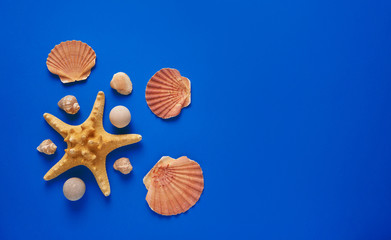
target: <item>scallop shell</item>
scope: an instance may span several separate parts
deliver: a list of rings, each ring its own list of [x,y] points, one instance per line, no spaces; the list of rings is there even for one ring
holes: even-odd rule
[[[63,42],[53,48],[49,54],[46,63],[49,71],[54,74],[58,75],[63,83],[75,82],[76,81],[84,80],[91,74],[91,69],[95,64],[96,55],[93,49],[85,43],[78,41],[73,40],[69,41]]]
[[[158,214],[169,216],[179,214],[187,211],[198,201],[204,188],[204,182],[202,170],[198,163],[184,156],[176,159],[167,156],[163,156],[143,179],[143,181],[148,191],[146,199],[150,208]]]
[[[159,117],[165,119],[177,116],[181,111],[182,108],[186,107],[190,104],[191,100],[191,94],[190,79],[181,76],[178,70],[169,68],[163,68],[153,75],[147,84],[146,91],[146,95],[145,93],[147,103],[152,112]]]

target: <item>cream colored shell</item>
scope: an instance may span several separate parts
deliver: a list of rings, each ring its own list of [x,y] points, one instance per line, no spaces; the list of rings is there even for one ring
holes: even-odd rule
[[[109,85],[119,93],[123,95],[129,95],[132,91],[132,83],[128,75],[122,72],[115,73]]]
[[[79,111],[80,107],[76,98],[77,97],[71,96],[73,95],[68,95],[64,97],[58,102],[58,106],[63,110],[69,114],[75,114]]]
[[[118,128],[122,128],[127,126],[130,123],[131,119],[131,115],[129,110],[124,106],[119,105],[119,106],[114,107],[110,112],[109,117],[111,123]]]
[[[51,155],[55,153],[57,148],[57,146],[49,139],[47,139],[43,141],[37,148],[38,151],[44,153],[48,155]]]
[[[113,166],[114,169],[121,172],[123,174],[129,174],[132,170],[133,168],[128,158],[123,157],[115,161],[114,165]]]

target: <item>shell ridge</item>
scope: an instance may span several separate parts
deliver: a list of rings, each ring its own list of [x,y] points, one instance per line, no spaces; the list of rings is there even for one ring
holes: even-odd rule
[[[76,65],[77,67],[79,59],[80,55],[76,53],[80,52],[80,50],[81,44],[77,44],[75,48],[76,57],[73,59],[73,63],[75,67]]]
[[[162,190],[164,194],[167,198],[167,199],[168,200],[164,201],[166,212],[167,216],[168,215],[172,214],[173,210],[174,209],[172,205],[170,196],[167,192],[166,190],[167,188],[167,180],[165,179],[162,181],[165,182],[165,185],[161,187]]]
[[[152,93],[154,94],[149,94],[146,98],[147,102],[148,100],[163,99],[168,98],[172,99],[170,98],[174,98],[177,96],[172,97],[174,96],[170,96],[172,95],[168,93]]]
[[[49,65],[48,63],[48,68],[53,68],[53,67],[57,69],[59,71],[63,72],[63,68],[60,66],[56,64],[58,63],[50,63]],[[55,71],[54,69],[53,71]]]
[[[172,197],[172,200],[176,202],[174,203],[172,203],[173,209],[175,209],[174,212],[180,212],[178,213],[184,212],[184,210],[181,205],[178,201],[176,197],[175,196],[175,195],[172,190],[172,186],[171,185],[167,185],[167,189],[170,193]],[[177,210],[179,207],[179,211]]]
[[[197,185],[198,184],[194,184],[192,183],[196,181],[194,181],[191,179],[175,178],[175,181],[179,184],[183,184],[181,185],[186,186],[187,189],[190,188],[199,192],[201,192],[202,189],[201,186]]]
[[[72,50],[69,47],[69,42],[65,42],[65,44],[63,44],[64,53],[66,54],[67,60],[68,65],[67,63],[67,65],[69,69],[73,69],[72,62],[72,56],[70,51]]]
[[[86,53],[87,45],[81,44],[81,49],[80,51],[81,53],[78,60],[78,65],[82,65],[83,58],[80,56],[84,56]]]
[[[174,168],[186,167],[191,166],[195,166],[200,167],[200,165],[194,161],[188,160],[184,160],[180,159],[182,160],[174,161],[171,165],[171,167]]]
[[[171,184],[171,186],[173,190],[176,194],[173,194],[173,195],[176,200],[180,205],[180,207],[183,211],[181,212],[184,212],[188,210],[190,208],[191,204],[184,196],[183,193],[183,191],[174,184]],[[180,198],[181,200],[181,201],[179,200]]]
[[[162,107],[156,110],[156,111],[158,115],[162,115],[163,117],[167,117],[168,114],[174,109],[177,104],[177,102],[173,101],[172,101],[169,103],[164,107],[164,105],[161,105]]]
[[[172,103],[175,103],[175,99],[167,99],[163,101],[156,101],[158,100],[153,101],[149,101],[149,103],[152,103],[151,111],[153,109],[154,113],[155,112],[160,109],[163,111],[165,109],[170,107]]]
[[[53,50],[51,51],[53,52],[51,52],[49,57],[47,58],[54,62],[56,62],[62,66],[62,68],[65,68],[65,64],[62,60],[60,53]]]
[[[69,59],[67,51],[65,49],[65,45],[68,45],[66,44],[62,44],[61,46],[60,44],[60,48],[62,49],[63,56],[65,57],[66,63],[66,69],[68,70],[70,66],[69,65]]]
[[[151,100],[158,101],[160,98],[160,101],[158,102],[164,101],[170,99],[178,100],[182,97],[181,95],[176,93],[171,93],[168,92],[164,93],[154,93],[150,94],[145,98],[148,100],[153,101]]]
[[[202,173],[202,170],[200,170],[200,167],[195,165],[191,165],[189,166],[183,166],[173,167],[170,169],[174,172],[178,172],[177,173],[189,171]]]
[[[149,82],[147,86],[147,90],[148,88],[152,88],[168,91],[172,91],[172,88],[168,86],[164,85],[160,85],[157,83],[153,81],[151,82]]]
[[[191,198],[194,196],[190,195],[191,197],[190,199],[188,198],[189,196],[188,190],[187,192],[186,189],[181,188],[181,186],[175,182],[172,182],[172,185],[176,187],[177,189],[181,189],[182,190],[179,195],[182,199],[186,201],[187,205],[189,206],[191,206],[187,208],[188,210],[193,204],[193,202]]]
[[[156,209],[160,212],[162,212],[161,194],[160,187],[159,187],[155,185],[155,191],[156,199],[155,201],[156,205]]]
[[[158,86],[162,85],[168,87],[168,89],[174,88],[174,85],[172,84],[168,81],[164,79],[159,76],[153,76],[150,83],[153,83]]]
[[[177,102],[181,99],[177,96],[169,96],[171,97],[161,98],[157,98],[148,100],[147,103],[148,103],[156,108],[160,108],[162,104],[163,105],[166,105],[168,107],[167,105],[173,102]]]
[[[86,62],[91,50],[89,47],[83,44],[84,45],[84,49],[82,57],[83,56],[84,56],[81,60],[79,66],[84,66],[85,62]]]
[[[175,82],[177,82],[178,74],[180,77],[180,75],[179,71],[169,68],[167,68],[162,71],[161,72],[162,75],[167,76],[165,77]]]
[[[186,173],[184,172],[180,173],[174,172],[172,174],[176,176],[176,177],[180,177],[181,176],[185,177],[189,180],[192,180],[196,181],[193,179],[202,179],[203,175],[201,173],[187,172]]]
[[[95,58],[95,54],[94,54],[92,49],[90,48],[87,53],[83,63],[81,65],[83,68],[88,67],[91,63],[91,61]]]
[[[161,76],[154,76],[152,79],[153,81],[161,84],[175,89],[176,87],[177,89],[177,85],[175,81],[170,81],[173,80],[169,78],[165,78]]]

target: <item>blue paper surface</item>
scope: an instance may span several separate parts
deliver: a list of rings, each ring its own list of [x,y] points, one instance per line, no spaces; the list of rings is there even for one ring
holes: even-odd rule
[[[0,5],[0,79],[1,127],[0,188],[0,239],[301,239],[391,239],[391,109],[391,2],[362,0],[298,1],[276,0],[250,1],[15,1],[1,0]],[[135,133],[143,135],[142,142],[114,150],[107,158],[107,170],[111,188],[111,197],[104,197],[90,171],[84,167],[77,167],[48,182],[43,181],[43,176],[62,156],[66,145],[61,136],[46,123],[42,115],[47,111],[70,124],[80,124],[88,117],[98,90],[106,94],[104,129],[113,134]],[[186,213],[172,217],[159,216],[150,210],[145,200],[147,191],[142,182],[144,176],[162,156],[187,156],[200,164],[204,172],[205,188],[199,202]],[[192,102],[178,117],[170,120],[159,119],[149,109],[145,100],[145,86],[155,72],[164,67],[176,68],[192,82]],[[66,85],[46,69],[46,57],[55,45],[67,40],[82,40],[96,51],[97,61],[87,81]],[[87,189],[84,197],[78,202],[69,202],[62,194],[63,183],[72,176],[84,179]],[[131,126],[117,130],[109,121],[108,112],[116,105],[126,105],[132,114]],[[133,93],[128,96],[119,95],[108,85],[114,73],[125,71],[133,82]],[[82,108],[75,116],[66,115],[56,104],[64,95],[75,95]],[[129,157],[134,169],[125,177],[111,167],[119,157]],[[48,137],[59,147],[55,155],[47,156],[37,152],[36,147]]]

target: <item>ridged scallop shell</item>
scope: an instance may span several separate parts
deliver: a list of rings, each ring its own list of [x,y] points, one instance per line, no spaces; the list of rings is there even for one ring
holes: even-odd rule
[[[179,214],[187,211],[198,201],[204,188],[204,182],[202,170],[198,163],[184,156],[176,159],[167,156],[163,156],[143,179],[143,181],[148,191],[146,199],[150,208],[158,214],[169,216]]]
[[[95,64],[96,55],[93,49],[85,43],[78,41],[73,40],[69,41],[63,42],[53,48],[49,54],[46,63],[49,71],[54,74],[58,75],[63,83],[75,82],[76,81],[84,80],[91,74],[91,69]]]
[[[147,84],[145,97],[148,105],[152,112],[159,117],[165,119],[177,116],[181,111],[181,109],[188,106],[191,101],[190,96],[191,98],[190,90],[191,92],[190,82],[188,78],[181,76],[178,70],[169,68],[163,68],[153,75]]]

